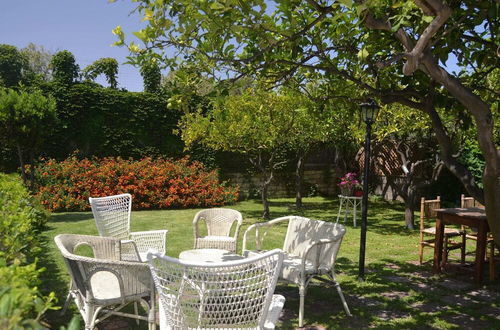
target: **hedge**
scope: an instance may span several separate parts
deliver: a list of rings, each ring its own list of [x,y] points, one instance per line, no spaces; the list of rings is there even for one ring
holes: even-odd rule
[[[226,182],[220,182],[216,171],[206,169],[202,163],[196,161],[192,161],[187,157],[176,160],[144,158],[137,161],[130,159],[108,157],[106,158],[78,159],[74,156],[60,162],[53,159],[46,160],[39,164],[35,170],[36,188],[36,194],[44,206],[53,211],[80,211],[89,210],[88,197],[99,197],[125,193],[133,194],[133,208],[137,210],[194,207],[210,207],[221,206],[235,202],[238,198],[238,188],[229,187]]]
[[[39,321],[46,309],[53,308],[55,297],[54,292],[44,297],[37,288],[40,283],[40,273],[45,270],[37,264],[37,260],[41,252],[40,232],[50,216],[29,193],[22,184],[20,178],[14,175],[8,175],[0,173],[0,303],[0,329],[10,329],[41,328]]]

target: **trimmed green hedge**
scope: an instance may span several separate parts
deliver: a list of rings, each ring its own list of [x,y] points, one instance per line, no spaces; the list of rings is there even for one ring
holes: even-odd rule
[[[80,83],[68,86],[55,83],[48,83],[42,88],[55,97],[57,104],[57,114],[60,122],[49,139],[51,143],[43,148],[45,156],[61,159],[65,158],[77,149],[83,157],[94,156],[98,157],[119,156],[126,158],[131,157],[136,158],[160,156],[175,157],[181,155],[183,150],[183,144],[179,137],[173,134],[173,130],[177,128],[177,123],[180,115],[179,111],[167,109],[166,103],[167,95],[123,91],[104,88],[92,83]]]
[[[49,215],[32,196],[31,197],[18,176],[0,173],[0,305],[0,329],[14,329],[37,328],[41,327],[38,321],[47,309],[53,308],[55,296],[53,292],[44,298],[38,288],[40,284],[40,274],[44,269],[38,266],[37,259],[41,252],[40,232],[48,220]]]

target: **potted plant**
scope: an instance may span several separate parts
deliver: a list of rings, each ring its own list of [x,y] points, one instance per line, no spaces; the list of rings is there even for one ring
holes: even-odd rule
[[[346,174],[340,179],[339,188],[340,186],[341,195],[346,196],[353,196],[354,190],[356,186],[359,186],[359,182],[356,177],[355,173],[350,172]]]
[[[358,197],[362,197],[363,193],[363,188],[361,184],[359,183],[354,186],[353,196]]]

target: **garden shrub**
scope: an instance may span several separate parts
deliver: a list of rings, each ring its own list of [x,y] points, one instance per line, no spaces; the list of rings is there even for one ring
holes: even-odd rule
[[[37,265],[37,258],[41,252],[40,231],[48,220],[48,214],[34,198],[30,196],[27,190],[22,184],[20,178],[14,175],[8,175],[0,173],[0,303],[0,329],[11,329],[42,328],[39,322],[40,318],[47,309],[53,308],[55,297],[54,292],[45,297],[39,292],[40,274],[45,270]]]
[[[130,193],[133,197],[133,208],[137,210],[144,209],[176,208],[181,207],[207,207],[220,206],[237,201],[239,189],[226,186],[226,182],[220,182],[216,171],[208,171],[201,162],[191,161],[186,157],[175,161],[171,160],[146,158],[137,161],[110,157],[100,159],[96,158],[79,160],[74,156],[60,162],[53,159],[42,162],[36,169],[35,175],[37,184],[36,194],[47,208],[54,211],[83,211],[89,209],[88,197],[99,197],[125,193]]]

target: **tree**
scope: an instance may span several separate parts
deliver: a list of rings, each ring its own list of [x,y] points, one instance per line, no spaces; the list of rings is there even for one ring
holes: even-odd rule
[[[494,122],[489,104],[471,90],[484,89],[484,78],[492,73],[497,64],[498,24],[495,1],[450,1],[446,3],[440,0],[380,1],[347,0],[330,2],[310,0],[302,2],[285,1],[267,2],[259,0],[240,2],[225,0],[215,2],[178,0],[168,1],[143,1],[137,1],[137,10],[143,14],[148,26],[135,34],[147,45],[143,50],[133,42],[128,47],[138,62],[152,56],[163,57],[166,64],[172,65],[181,62],[199,63],[200,71],[229,73],[229,78],[236,79],[244,75],[258,75],[277,84],[285,83],[301,67],[322,72],[326,75],[337,75],[356,84],[368,94],[379,98],[385,103],[399,103],[426,113],[430,117],[440,148],[440,157],[451,172],[459,178],[471,195],[485,202],[488,221],[498,244],[500,240],[500,154],[493,136]],[[452,99],[454,110],[462,109],[473,118],[477,129],[477,138],[486,163],[483,177],[484,195],[471,174],[452,153],[453,146],[435,106],[443,99]],[[451,74],[438,62],[445,63],[450,54],[455,54],[464,70],[460,75]],[[119,38],[117,45],[124,44],[124,33],[118,28],[113,31]],[[169,46],[180,51],[178,57],[165,56]]]
[[[26,68],[27,62],[25,57],[18,50],[15,46],[8,45],[4,44],[0,44],[0,85],[7,87],[16,87],[22,81],[23,77],[23,72]]]
[[[56,117],[56,105],[55,100],[51,97],[46,97],[39,91],[28,92],[24,91],[17,92],[9,89],[0,89],[0,140],[9,145],[14,146],[17,150],[22,177],[25,184],[27,184],[28,180],[25,169],[26,161],[26,154],[31,167],[30,176],[31,186],[33,186],[33,168],[35,160],[35,155],[49,127],[54,121]]]
[[[74,83],[78,79],[79,73],[79,67],[76,63],[74,55],[70,51],[64,50],[56,53],[52,58],[50,63],[50,67],[52,70],[52,75],[54,80],[65,85],[70,85]]]
[[[140,68],[140,72],[144,82],[144,92],[155,93],[159,91],[161,86],[161,78],[162,78],[160,69],[158,65],[157,61],[151,61],[143,64]]]
[[[201,111],[185,114],[180,123],[182,138],[190,147],[194,142],[198,142],[215,150],[231,151],[247,155],[250,162],[261,173],[261,197],[263,205],[263,217],[268,219],[270,215],[268,197],[268,190],[277,169],[288,161],[283,157],[287,149],[291,147],[301,128],[302,118],[306,117],[307,108],[305,104],[307,100],[294,96],[254,90],[248,90],[240,95],[231,95],[214,99],[213,108],[204,115]]]
[[[50,65],[53,55],[42,46],[39,46],[33,43],[29,43],[25,48],[21,49],[21,54],[23,54],[27,61],[27,66],[30,72],[34,75],[34,79],[38,79],[45,82],[49,81],[52,77],[51,72]]]
[[[88,66],[83,70],[83,74],[86,79],[94,81],[100,74],[104,74],[111,88],[116,89],[117,87],[118,62],[113,58],[102,58],[97,60]]]

